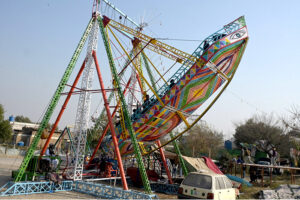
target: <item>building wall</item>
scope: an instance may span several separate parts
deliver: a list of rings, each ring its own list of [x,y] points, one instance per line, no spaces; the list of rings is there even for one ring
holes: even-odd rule
[[[17,128],[12,130],[15,132],[12,138],[12,144],[17,145],[20,141],[24,142],[24,146],[30,146],[34,138],[34,137],[37,133],[37,129],[33,128],[23,127],[20,131],[20,126],[17,126]],[[61,131],[57,131],[59,132],[55,132],[51,138],[50,143],[51,144],[55,144],[61,133]],[[45,145],[47,139],[40,139],[39,144],[38,142],[37,148],[40,149]],[[61,147],[62,142],[60,142],[59,144],[58,142],[57,148],[60,149]],[[67,133],[66,135],[65,133],[64,140],[69,140]]]

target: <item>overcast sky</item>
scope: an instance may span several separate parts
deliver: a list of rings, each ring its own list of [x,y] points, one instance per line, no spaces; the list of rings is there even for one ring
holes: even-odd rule
[[[267,113],[272,113],[278,116],[286,115],[291,105],[299,103],[300,96],[299,89],[299,82],[300,68],[299,63],[300,53],[299,49],[300,23],[300,1],[253,0],[249,1],[217,0],[213,1],[191,0],[180,1],[176,0],[113,0],[112,3],[138,23],[145,22],[149,25],[145,30],[154,37],[201,40],[219,29],[224,25],[241,16],[245,16],[250,39],[239,67],[233,80],[227,89],[203,119],[222,132],[228,137],[234,133],[234,127],[233,123],[243,121],[256,114]],[[1,0],[0,6],[0,104],[4,105],[6,112],[4,117],[20,115],[28,116],[32,121],[39,121],[59,82],[85,28],[91,16],[92,0],[29,0],[25,1],[17,0]],[[76,99],[72,101],[60,127],[74,123],[74,112],[77,104]],[[169,41],[168,43],[190,53],[198,46],[200,42],[181,42]],[[53,116],[51,122],[56,117],[57,110]],[[104,69],[104,73],[108,73],[108,69]],[[92,102],[96,105],[100,102]]]

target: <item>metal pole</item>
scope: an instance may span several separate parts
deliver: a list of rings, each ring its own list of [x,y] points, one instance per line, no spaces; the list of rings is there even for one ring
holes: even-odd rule
[[[150,79],[152,86],[156,93],[157,93],[157,90],[155,80],[152,73],[149,65],[144,52],[143,51],[141,52],[142,56],[146,69],[148,73],[148,75]]]
[[[167,165],[164,153],[162,148],[158,149],[160,150],[160,154],[165,168],[166,170],[166,171],[169,181],[170,184],[173,184],[172,177],[170,173],[169,169]],[[160,140],[157,140],[156,143],[160,148],[161,144]]]
[[[88,24],[82,37],[73,55],[63,76],[55,92],[47,109],[41,122],[38,130],[37,133],[34,138],[31,145],[28,150],[19,169],[19,171],[16,177],[15,182],[19,182],[21,180],[30,160],[33,155],[35,150],[37,146],[43,131],[46,127],[60,98],[61,94],[65,87],[66,82],[67,83],[76,63],[84,45],[87,38],[91,30],[92,26],[92,19],[91,19]]]
[[[103,81],[100,69],[96,55],[96,52],[94,51],[93,50],[92,54],[96,66],[98,78],[99,78],[99,82],[101,87],[102,94],[104,101],[105,108],[106,110],[110,128],[111,133],[113,141],[115,147],[115,151],[117,158],[120,171],[122,179],[123,187],[124,190],[128,190],[127,182],[126,179],[124,171],[121,157],[120,153],[117,139],[113,123],[113,121],[109,108],[109,104],[107,100],[106,92],[105,90]]]
[[[73,92],[76,86],[83,71],[85,67],[86,60],[84,60],[82,65],[73,83],[62,107],[58,115],[50,133],[44,146],[41,152],[40,151],[40,156],[43,156],[50,142],[51,138],[54,133],[57,126],[65,110]]]
[[[95,156],[96,154],[96,153],[100,147],[101,143],[102,143],[103,139],[107,132],[109,127],[109,124],[107,124],[97,144],[94,150],[89,162],[86,167],[87,169],[88,167],[91,163],[91,162]],[[125,90],[124,88],[123,94],[125,95],[125,92],[126,94],[128,88],[131,81],[131,79],[129,79],[127,83]],[[119,108],[120,102],[119,102],[115,108],[112,114],[112,117],[114,117],[114,115],[115,115],[118,108]]]
[[[141,175],[145,191],[148,193],[152,193],[149,181],[146,172],[142,159],[142,157],[138,144],[132,124],[127,107],[124,96],[121,91],[120,84],[120,82],[114,62],[107,38],[106,32],[104,31],[104,27],[102,19],[99,17],[98,19],[100,27],[100,30],[103,38],[104,46],[105,46],[112,74],[113,74],[114,81],[116,82],[116,88],[120,97],[121,103],[123,110],[125,118],[125,120],[128,126],[128,130],[133,146],[134,150],[137,160]]]
[[[182,155],[176,140],[174,140],[173,143],[175,150],[179,158],[180,163],[183,170],[184,176],[187,176],[188,175],[188,171],[185,165],[184,161],[182,157]],[[172,140],[173,137],[173,133],[172,132],[169,133]]]

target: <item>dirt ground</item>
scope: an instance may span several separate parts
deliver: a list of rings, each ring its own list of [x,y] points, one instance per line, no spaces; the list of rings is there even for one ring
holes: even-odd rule
[[[76,192],[68,191],[70,192],[64,191],[66,192],[62,192],[48,193],[42,194],[22,195],[12,196],[0,197],[0,199],[100,199],[93,196]],[[0,187],[2,186],[9,181],[12,181],[11,175],[13,170],[17,170],[19,167],[23,159],[23,157],[8,157],[4,155],[0,155]],[[172,195],[160,194],[156,193],[159,199],[177,199],[177,195]]]
[[[75,192],[70,192],[64,191],[66,192],[59,192],[43,194],[22,195],[0,197],[0,199],[95,199],[95,197],[90,195],[83,194]],[[13,181],[12,180],[11,176],[12,170],[17,170],[19,167],[23,159],[23,157],[9,157],[1,155],[0,156],[0,187],[9,181]]]

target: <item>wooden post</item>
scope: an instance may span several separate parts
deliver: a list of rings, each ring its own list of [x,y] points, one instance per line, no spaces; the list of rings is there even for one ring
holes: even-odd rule
[[[234,163],[234,173],[236,177],[236,172],[237,168],[236,163]]]
[[[262,170],[261,175],[262,176],[261,183],[262,187],[263,187],[263,183],[264,175],[264,168],[262,166]]]
[[[273,169],[272,171],[273,168],[271,168],[270,173],[270,185],[271,187],[272,179],[272,173]]]
[[[291,184],[295,183],[294,178],[294,174],[292,169],[290,170],[291,178]]]
[[[241,168],[241,178],[245,178],[243,176],[243,164],[242,163],[240,164]]]

